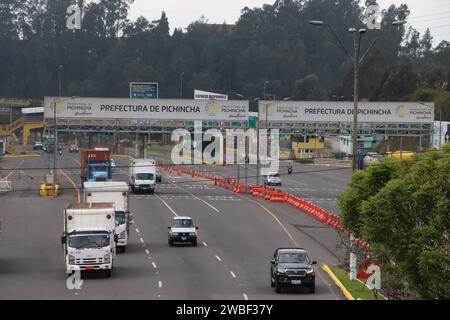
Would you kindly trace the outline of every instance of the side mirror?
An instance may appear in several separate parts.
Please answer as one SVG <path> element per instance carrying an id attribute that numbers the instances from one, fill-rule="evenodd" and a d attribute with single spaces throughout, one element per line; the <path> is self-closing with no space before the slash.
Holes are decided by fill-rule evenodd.
<path id="1" fill-rule="evenodd" d="M 200 228 L 197 226 L 194 228 L 198 230 Z"/>
<path id="2" fill-rule="evenodd" d="M 312 261 L 311 265 L 316 265 L 317 263 L 317 261 Z"/>
<path id="3" fill-rule="evenodd" d="M 62 244 L 66 244 L 67 240 L 66 241 L 66 236 L 62 236 L 61 238 L 61 242 Z"/>
<path id="4" fill-rule="evenodd" d="M 271 264 L 275 264 L 276 263 L 276 259 L 271 259 Z"/>
<path id="5" fill-rule="evenodd" d="M 169 225 L 168 229 L 170 230 L 171 228 Z"/>
<path id="6" fill-rule="evenodd" d="M 129 223 L 130 225 L 134 225 L 135 224 L 134 220 L 130 220 Z"/>
<path id="7" fill-rule="evenodd" d="M 115 234 L 114 237 L 114 242 L 116 242 L 116 244 L 119 240 L 119 235 Z"/>

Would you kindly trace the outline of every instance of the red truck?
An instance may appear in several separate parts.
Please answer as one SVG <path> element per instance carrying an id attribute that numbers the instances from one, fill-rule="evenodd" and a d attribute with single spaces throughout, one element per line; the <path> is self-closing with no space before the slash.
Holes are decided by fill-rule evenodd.
<path id="1" fill-rule="evenodd" d="M 109 149 L 103 148 L 96 148 L 94 149 L 82 149 L 80 152 L 80 158 L 81 180 L 82 183 L 86 182 L 108 181 L 112 181 L 111 166 L 111 153 Z"/>

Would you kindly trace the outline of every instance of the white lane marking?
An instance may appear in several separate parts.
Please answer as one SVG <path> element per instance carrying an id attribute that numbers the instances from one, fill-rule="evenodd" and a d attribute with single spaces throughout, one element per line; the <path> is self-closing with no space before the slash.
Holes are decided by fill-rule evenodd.
<path id="1" fill-rule="evenodd" d="M 159 281 L 158 283 L 158 287 L 161 288 L 162 288 L 162 281 Z"/>
<path id="2" fill-rule="evenodd" d="M 148 249 L 145 249 L 146 254 L 149 255 L 150 253 Z"/>
<path id="3" fill-rule="evenodd" d="M 156 269 L 157 267 L 155 262 L 152 262 L 153 267 Z"/>
<path id="4" fill-rule="evenodd" d="M 232 272 L 234 271 L 230 271 L 230 275 L 231 274 L 233 278 L 236 278 L 236 275 Z"/>
<path id="5" fill-rule="evenodd" d="M 245 293 L 243 293 L 244 300 L 249 300 L 248 295 Z"/>
<path id="6" fill-rule="evenodd" d="M 202 243 L 206 248 L 207 246 L 206 242 L 202 242 Z"/>
<path id="7" fill-rule="evenodd" d="M 142 243 L 144 243 L 144 241 L 142 237 L 140 237 L 141 244 Z"/>
<path id="8" fill-rule="evenodd" d="M 194 195 L 194 194 L 183 188 L 178 185 L 176 185 L 178 188 L 184 191 L 192 196 L 198 200 L 199 200 L 210 207 L 211 208 L 216 212 L 219 213 L 220 211 L 216 208 L 206 201 Z"/>
<path id="9" fill-rule="evenodd" d="M 215 257 L 216 257 L 218 261 L 222 261 L 220 257 L 216 255 Z"/>
<path id="10" fill-rule="evenodd" d="M 139 233 L 141 233 L 138 231 L 140 230 L 136 228 L 136 232 Z"/>
<path id="11" fill-rule="evenodd" d="M 22 160 L 11 172 L 7 175 L 5 179 L 8 179 L 11 174 L 23 164 L 25 160 Z"/>
<path id="12" fill-rule="evenodd" d="M 178 217 L 177 213 L 167 204 L 167 202 L 157 195 L 156 196 L 157 198 L 161 200 L 170 211 L 177 217 Z"/>

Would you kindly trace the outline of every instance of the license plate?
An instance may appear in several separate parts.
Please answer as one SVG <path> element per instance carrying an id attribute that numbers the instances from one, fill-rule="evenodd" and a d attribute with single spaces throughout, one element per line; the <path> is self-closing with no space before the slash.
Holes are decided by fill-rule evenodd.
<path id="1" fill-rule="evenodd" d="M 301 280 L 291 280 L 291 284 L 301 284 Z"/>
<path id="2" fill-rule="evenodd" d="M 187 237 L 181 237 L 181 240 L 187 240 Z"/>

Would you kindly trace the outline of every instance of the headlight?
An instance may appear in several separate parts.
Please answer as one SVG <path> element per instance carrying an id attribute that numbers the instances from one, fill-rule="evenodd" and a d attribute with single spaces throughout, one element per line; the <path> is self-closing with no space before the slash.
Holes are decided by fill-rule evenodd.
<path id="1" fill-rule="evenodd" d="M 310 274 L 314 272 L 314 269 L 312 268 L 308 268 L 310 269 L 307 269 L 306 273 L 309 274 Z"/>
<path id="2" fill-rule="evenodd" d="M 195 236 L 197 234 L 194 232 L 189 233 L 190 236 Z"/>
<path id="3" fill-rule="evenodd" d="M 111 260 L 111 255 L 110 254 L 106 254 L 104 257 L 104 263 L 109 263 Z"/>
<path id="4" fill-rule="evenodd" d="M 174 232 L 172 232 L 173 237 L 174 236 L 178 236 L 178 233 Z"/>
<path id="5" fill-rule="evenodd" d="M 75 264 L 75 256 L 71 255 L 69 255 L 68 259 L 68 263 L 71 264 Z"/>
<path id="6" fill-rule="evenodd" d="M 284 268 L 278 267 L 277 270 L 278 273 L 285 273 L 286 271 L 286 269 Z"/>

